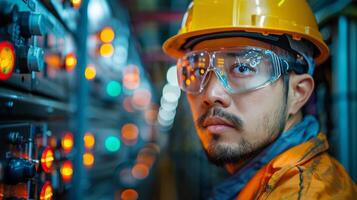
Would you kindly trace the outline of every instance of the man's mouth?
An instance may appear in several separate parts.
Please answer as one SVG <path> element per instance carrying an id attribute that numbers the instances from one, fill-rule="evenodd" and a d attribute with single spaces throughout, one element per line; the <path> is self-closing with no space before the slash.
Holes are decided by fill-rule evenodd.
<path id="1" fill-rule="evenodd" d="M 228 130 L 229 129 L 235 129 L 235 127 L 232 123 L 228 121 L 223 118 L 217 117 L 210 117 L 205 120 L 204 120 L 203 124 L 203 128 L 207 129 L 209 132 L 216 133 L 224 132 Z"/>

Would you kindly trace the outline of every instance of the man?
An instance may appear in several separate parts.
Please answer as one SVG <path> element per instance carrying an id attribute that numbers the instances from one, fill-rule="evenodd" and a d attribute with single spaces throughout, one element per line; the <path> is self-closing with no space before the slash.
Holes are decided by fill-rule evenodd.
<path id="1" fill-rule="evenodd" d="M 328 143 L 324 134 L 319 132 L 318 121 L 312 116 L 303 116 L 301 109 L 308 100 L 314 88 L 314 82 L 312 75 L 315 66 L 326 60 L 329 51 L 320 34 L 312 12 L 305 0 L 220 0 L 195 0 L 190 6 L 184 17 L 181 29 L 177 35 L 167 40 L 162 48 L 166 53 L 178 59 L 177 70 L 179 84 L 182 90 L 186 92 L 193 116 L 197 132 L 208 158 L 217 165 L 225 167 L 233 175 L 214 190 L 212 199 L 351 199 L 357 198 L 357 187 L 341 165 L 327 154 Z"/>

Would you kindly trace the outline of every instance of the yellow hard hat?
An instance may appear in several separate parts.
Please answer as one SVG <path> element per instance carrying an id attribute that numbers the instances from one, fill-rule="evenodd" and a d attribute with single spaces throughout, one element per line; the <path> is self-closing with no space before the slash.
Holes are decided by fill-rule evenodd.
<path id="1" fill-rule="evenodd" d="M 295 41 L 305 40 L 311 43 L 317 51 L 314 56 L 315 63 L 319 65 L 328 58 L 329 50 L 320 33 L 313 13 L 306 1 L 307 0 L 193 0 L 183 18 L 182 24 L 178 34 L 170 38 L 164 43 L 163 48 L 164 52 L 169 55 L 176 58 L 182 57 L 186 50 L 185 45 L 191 41 L 203 36 L 213 35 L 219 33 L 240 32 L 247 35 L 252 34 L 257 34 L 268 37 L 274 35 L 278 36 L 287 35 Z M 217 34 L 212 39 L 219 37 Z"/>

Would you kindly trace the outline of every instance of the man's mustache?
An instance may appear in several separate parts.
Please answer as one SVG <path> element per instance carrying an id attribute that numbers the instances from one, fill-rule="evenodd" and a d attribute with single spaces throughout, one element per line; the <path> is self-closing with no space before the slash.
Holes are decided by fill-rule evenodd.
<path id="1" fill-rule="evenodd" d="M 205 113 L 200 116 L 196 121 L 196 125 L 197 124 L 199 128 L 204 129 L 204 123 L 207 118 L 212 117 L 219 117 L 229 122 L 233 125 L 235 129 L 240 130 L 244 129 L 243 128 L 243 122 L 240 118 L 235 115 L 224 111 L 223 109 L 215 107 L 212 107 Z"/>

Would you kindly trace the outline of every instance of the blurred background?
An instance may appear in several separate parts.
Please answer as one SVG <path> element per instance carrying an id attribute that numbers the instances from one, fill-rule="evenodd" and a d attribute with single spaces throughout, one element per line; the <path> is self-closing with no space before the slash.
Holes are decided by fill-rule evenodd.
<path id="1" fill-rule="evenodd" d="M 162 53 L 161 46 L 166 39 L 177 33 L 184 13 L 190 1 L 186 0 L 0 0 L 0 199 L 84 199 L 88 200 L 125 199 L 207 199 L 213 187 L 229 176 L 226 172 L 208 163 L 194 130 L 190 111 L 186 99 L 177 86 L 175 61 Z M 324 38 L 331 50 L 330 59 L 315 70 L 316 91 L 305 109 L 307 113 L 315 114 L 321 122 L 321 130 L 327 134 L 330 144 L 330 153 L 343 164 L 353 179 L 357 181 L 357 31 L 357 3 L 353 0 L 309 0 L 321 29 Z"/>

